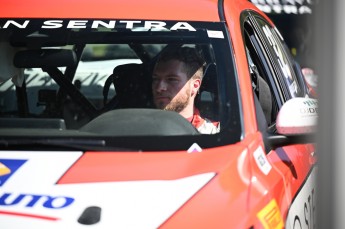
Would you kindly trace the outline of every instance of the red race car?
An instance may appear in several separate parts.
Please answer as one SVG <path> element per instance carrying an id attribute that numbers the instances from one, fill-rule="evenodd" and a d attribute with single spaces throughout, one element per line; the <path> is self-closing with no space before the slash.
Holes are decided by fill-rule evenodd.
<path id="1" fill-rule="evenodd" d="M 315 228 L 316 196 L 315 181 L 317 168 L 313 134 L 316 126 L 318 103 L 309 90 L 299 66 L 291 56 L 278 30 L 267 16 L 246 0 L 203 0 L 175 1 L 93 0 L 74 1 L 12 0 L 0 8 L 0 151 L 0 228 L 218 228 Z"/>

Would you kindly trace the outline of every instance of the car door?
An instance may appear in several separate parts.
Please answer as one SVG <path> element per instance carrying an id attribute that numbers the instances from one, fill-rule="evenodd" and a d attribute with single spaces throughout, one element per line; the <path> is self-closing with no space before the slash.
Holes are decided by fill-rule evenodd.
<path id="1" fill-rule="evenodd" d="M 263 17 L 256 13 L 252 12 L 245 12 L 242 16 L 242 23 L 243 33 L 249 68 L 251 75 L 255 100 L 260 101 L 257 103 L 264 112 L 264 118 L 257 118 L 259 128 L 263 136 L 275 133 L 276 118 L 280 108 L 288 100 L 295 97 L 303 97 L 308 96 L 308 92 L 299 71 L 298 65 L 294 61 L 288 52 L 285 44 L 277 29 Z M 316 160 L 314 150 L 314 146 L 310 144 L 296 144 L 273 149 L 266 145 L 265 154 L 268 162 L 272 166 L 272 170 L 277 174 L 274 178 L 270 177 L 269 184 L 269 196 L 276 201 L 280 209 L 282 217 L 286 223 L 286 228 L 313 228 L 315 222 L 314 215 L 316 210 L 315 203 L 315 180 L 316 169 L 314 169 Z M 255 175 L 257 180 L 262 174 Z"/>

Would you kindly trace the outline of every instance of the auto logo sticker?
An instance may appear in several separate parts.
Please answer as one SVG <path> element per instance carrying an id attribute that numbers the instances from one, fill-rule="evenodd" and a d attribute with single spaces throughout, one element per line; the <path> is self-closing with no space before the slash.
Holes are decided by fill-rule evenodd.
<path id="1" fill-rule="evenodd" d="M 0 187 L 3 186 L 6 181 L 13 175 L 15 171 L 21 167 L 26 161 L 27 160 L 9 159 L 0 159 Z"/>
<path id="2" fill-rule="evenodd" d="M 256 163 L 261 171 L 266 175 L 271 171 L 272 167 L 270 163 L 269 163 L 263 150 L 261 146 L 257 148 L 254 153 L 254 156 Z"/>
<path id="3" fill-rule="evenodd" d="M 189 153 L 200 152 L 202 151 L 202 148 L 196 143 L 194 143 L 188 150 L 187 152 Z"/>

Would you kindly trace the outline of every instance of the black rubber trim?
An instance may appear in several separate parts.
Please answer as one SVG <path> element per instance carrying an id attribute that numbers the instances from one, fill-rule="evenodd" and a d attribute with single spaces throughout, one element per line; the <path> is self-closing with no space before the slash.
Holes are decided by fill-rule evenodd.
<path id="1" fill-rule="evenodd" d="M 220 20 L 221 21 L 225 21 L 224 6 L 223 8 L 224 4 L 224 0 L 219 0 L 218 3 L 218 12 Z"/>

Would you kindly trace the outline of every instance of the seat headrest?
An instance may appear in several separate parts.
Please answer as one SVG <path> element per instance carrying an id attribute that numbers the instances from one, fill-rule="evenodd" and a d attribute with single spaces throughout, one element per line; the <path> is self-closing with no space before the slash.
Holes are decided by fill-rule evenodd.
<path id="1" fill-rule="evenodd" d="M 115 86 L 116 96 L 119 101 L 120 107 L 125 108 L 134 108 L 145 107 L 150 106 L 151 86 L 150 79 L 147 75 L 147 72 L 145 68 L 142 64 L 136 64 L 133 63 L 129 64 L 121 65 L 114 67 L 113 74 L 109 76 L 105 83 L 103 90 L 104 101 L 106 102 L 109 89 L 112 82 Z"/>
<path id="2" fill-rule="evenodd" d="M 214 63 L 210 63 L 205 66 L 204 70 L 204 74 L 200 88 L 200 93 L 196 96 L 195 103 L 196 107 L 198 107 L 202 115 L 212 120 L 219 120 L 219 107 L 218 94 L 217 77 L 217 73 L 216 64 Z"/>
<path id="3" fill-rule="evenodd" d="M 272 97 L 271 92 L 269 86 L 265 80 L 260 76 L 259 76 L 257 80 L 258 88 L 258 98 L 266 118 L 266 121 L 269 125 L 271 122 L 272 102 Z"/>
<path id="4" fill-rule="evenodd" d="M 216 93 L 217 91 L 217 75 L 216 64 L 214 63 L 210 63 L 205 67 L 204 71 L 204 75 L 202 81 L 201 88 L 200 86 L 200 91 L 207 91 L 212 93 Z"/>
<path id="5" fill-rule="evenodd" d="M 141 64 L 128 64 L 124 65 L 120 65 L 114 68 L 113 73 L 113 82 L 115 86 L 116 94 L 119 96 L 128 96 L 128 94 L 132 94 L 137 90 L 143 86 L 145 83 L 146 85 L 144 74 L 144 69 Z"/>

